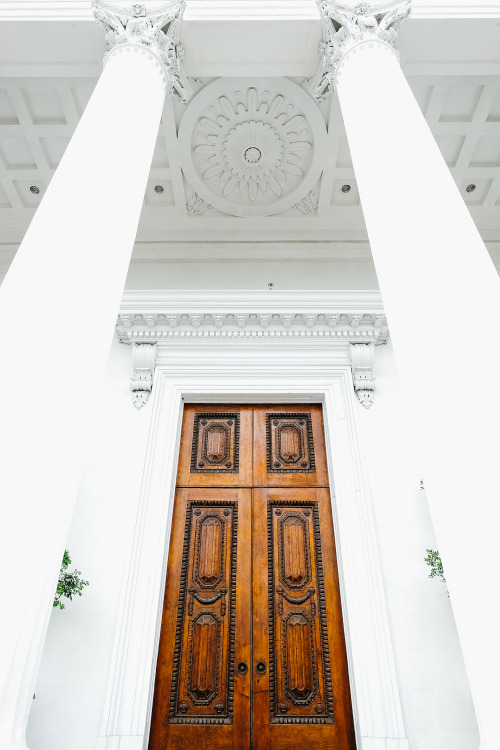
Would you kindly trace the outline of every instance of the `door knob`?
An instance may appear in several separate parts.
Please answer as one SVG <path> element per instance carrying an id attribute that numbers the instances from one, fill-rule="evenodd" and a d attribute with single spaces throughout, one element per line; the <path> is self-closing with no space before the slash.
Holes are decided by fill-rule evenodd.
<path id="1" fill-rule="evenodd" d="M 256 670 L 258 674 L 262 675 L 266 673 L 266 663 L 263 661 L 258 661 L 256 665 Z"/>
<path id="2" fill-rule="evenodd" d="M 246 663 L 244 662 L 240 662 L 237 667 L 237 670 L 239 674 L 244 675 L 247 673 L 248 669 L 248 667 Z"/>

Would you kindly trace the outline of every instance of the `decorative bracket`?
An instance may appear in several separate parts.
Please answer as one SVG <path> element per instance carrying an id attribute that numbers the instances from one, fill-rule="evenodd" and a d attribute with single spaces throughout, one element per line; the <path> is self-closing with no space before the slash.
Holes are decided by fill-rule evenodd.
<path id="1" fill-rule="evenodd" d="M 315 99 L 323 100 L 328 93 L 335 91 L 335 82 L 340 62 L 349 49 L 363 41 L 381 41 L 391 48 L 399 59 L 399 54 L 396 48 L 397 35 L 396 30 L 402 22 L 409 17 L 411 10 L 411 0 L 387 0 L 375 3 L 361 2 L 354 6 L 338 0 L 316 0 L 320 14 L 323 28 L 323 40 L 320 45 L 320 62 L 317 72 L 313 78 L 303 83 Z"/>
<path id="2" fill-rule="evenodd" d="M 130 389 L 132 393 L 132 400 L 135 407 L 139 410 L 146 404 L 152 391 L 156 354 L 156 344 L 138 344 L 134 342 L 132 345 L 132 355 L 133 375 L 130 381 Z"/>
<path id="3" fill-rule="evenodd" d="M 374 355 L 375 347 L 374 343 L 356 343 L 350 345 L 353 382 L 356 395 L 361 405 L 368 409 L 373 405 L 376 385 L 376 380 L 373 376 Z"/>
<path id="4" fill-rule="evenodd" d="M 173 94 L 185 104 L 192 96 L 193 90 L 182 68 L 184 49 L 179 42 L 181 22 L 185 8 L 185 0 L 172 0 L 157 7 L 149 9 L 143 4 L 135 3 L 128 9 L 117 6 L 104 0 L 91 0 L 95 19 L 105 28 L 107 50 L 104 58 L 105 62 L 112 49 L 123 44 L 133 44 L 148 49 L 161 60 L 165 68 L 168 94 Z"/>

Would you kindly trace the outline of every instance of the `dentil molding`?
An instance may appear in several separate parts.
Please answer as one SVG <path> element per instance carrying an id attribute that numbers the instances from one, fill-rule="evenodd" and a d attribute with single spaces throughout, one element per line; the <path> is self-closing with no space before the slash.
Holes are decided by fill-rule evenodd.
<path id="1" fill-rule="evenodd" d="M 226 78 L 217 79 L 205 87 L 194 96 L 182 118 L 179 130 L 179 153 L 183 170 L 190 185 L 198 197 L 214 208 L 227 214 L 238 216 L 264 216 L 279 213 L 296 205 L 308 196 L 321 175 L 326 133 L 324 118 L 312 99 L 300 86 L 285 78 Z"/>
<path id="2" fill-rule="evenodd" d="M 189 292 L 131 292 L 125 292 L 116 326 L 116 334 L 120 343 L 131 344 L 133 376 L 130 382 L 134 405 L 139 409 L 146 404 L 152 389 L 155 364 L 162 355 L 168 359 L 168 348 L 182 346 L 245 346 L 312 347 L 344 352 L 346 362 L 352 364 L 354 390 L 361 404 L 367 408 L 373 404 L 375 385 L 373 370 L 375 346 L 386 343 L 389 335 L 385 316 L 378 293 L 370 292 Z"/>
<path id="3" fill-rule="evenodd" d="M 354 6 L 337 0 L 316 0 L 320 14 L 323 28 L 323 40 L 320 46 L 320 60 L 317 73 L 311 80 L 304 82 L 314 98 L 320 100 L 324 99 L 328 93 L 334 91 L 337 74 L 342 60 L 348 51 L 360 43 L 367 41 L 377 41 L 382 42 L 391 48 L 399 59 L 399 54 L 396 48 L 397 35 L 396 30 L 402 22 L 409 17 L 411 10 L 411 0 L 388 0 L 376 3 L 361 2 Z"/>
<path id="4" fill-rule="evenodd" d="M 185 0 L 171 0 L 149 8 L 145 5 L 136 3 L 131 5 L 130 9 L 123 8 L 102 0 L 91 0 L 95 19 L 103 26 L 107 33 L 105 38 L 107 47 L 104 62 L 111 52 L 120 45 L 129 44 L 138 45 L 151 51 L 162 61 L 167 79 L 167 92 L 174 95 L 184 103 L 192 96 L 192 88 L 182 69 L 183 49 L 179 42 L 181 20 L 185 9 Z"/>

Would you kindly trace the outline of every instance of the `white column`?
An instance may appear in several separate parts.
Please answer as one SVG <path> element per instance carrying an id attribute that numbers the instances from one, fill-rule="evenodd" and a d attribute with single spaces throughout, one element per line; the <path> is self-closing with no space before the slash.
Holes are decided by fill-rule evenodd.
<path id="1" fill-rule="evenodd" d="M 159 22 L 177 24 L 181 5 L 175 0 L 155 16 L 136 6 L 131 18 L 111 16 L 106 8 L 96 11 L 109 32 L 107 62 L 90 101 L 6 277 L 0 293 L 1 346 L 4 356 L 0 374 L 2 389 L 0 494 L 3 512 L 0 536 L 0 607 L 3 615 L 0 643 L 0 750 L 25 750 L 25 729 L 58 573 L 78 485 L 81 461 L 90 424 L 95 430 L 99 416 L 92 410 L 103 374 L 136 233 L 167 86 L 179 90 L 179 71 L 168 68 L 176 49 L 171 39 L 158 29 Z"/>
<path id="2" fill-rule="evenodd" d="M 481 750 L 496 750 L 500 745 L 499 713 L 500 699 L 500 660 L 498 574 L 500 569 L 499 512 L 500 400 L 495 385 L 500 373 L 500 279 L 398 64 L 394 27 L 409 11 L 409 3 L 387 2 L 373 6 L 369 14 L 366 2 L 351 10 L 344 4 L 329 0 L 323 6 L 326 30 L 332 18 L 343 26 L 338 32 L 330 25 L 329 49 L 325 51 L 323 74 L 317 93 L 334 83 L 340 101 L 368 233 L 400 374 L 412 402 L 408 415 L 419 432 L 423 452 L 424 480 L 470 682 L 481 735 Z M 444 324 L 455 316 L 456 325 Z"/>

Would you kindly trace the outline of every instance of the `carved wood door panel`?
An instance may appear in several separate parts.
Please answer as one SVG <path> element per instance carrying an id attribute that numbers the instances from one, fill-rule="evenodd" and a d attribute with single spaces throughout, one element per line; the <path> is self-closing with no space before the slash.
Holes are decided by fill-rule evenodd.
<path id="1" fill-rule="evenodd" d="M 190 405 L 185 407 L 153 706 L 149 750 L 163 750 L 180 747 L 243 750 L 293 750 L 305 747 L 320 750 L 354 750 L 355 746 L 324 441 L 321 406 L 212 406 Z"/>

